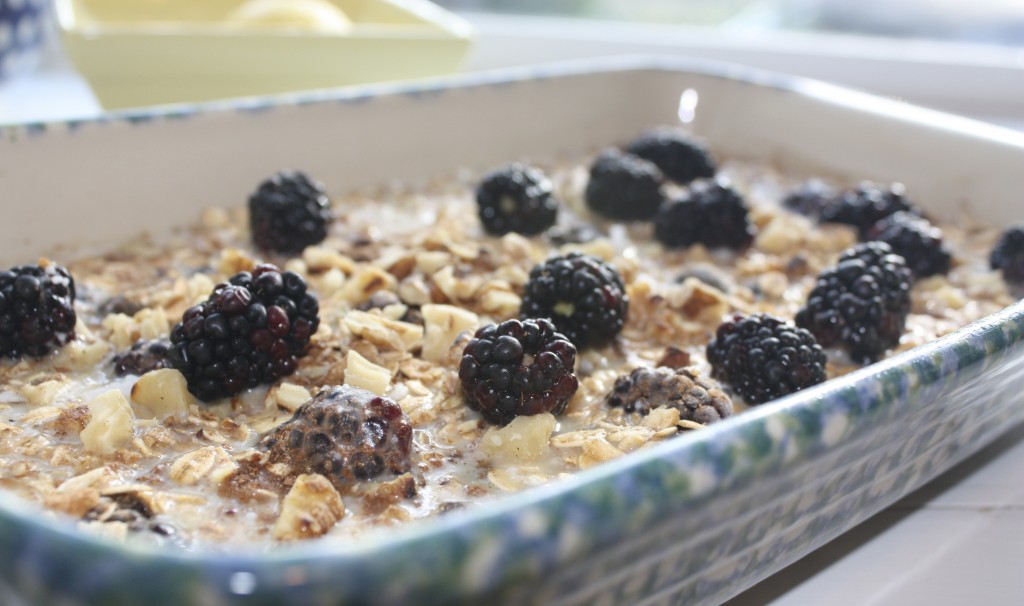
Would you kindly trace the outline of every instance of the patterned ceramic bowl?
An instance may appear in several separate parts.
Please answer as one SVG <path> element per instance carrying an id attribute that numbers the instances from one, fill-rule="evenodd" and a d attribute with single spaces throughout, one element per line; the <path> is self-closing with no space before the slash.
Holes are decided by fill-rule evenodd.
<path id="1" fill-rule="evenodd" d="M 30 69 L 39 59 L 46 37 L 50 2 L 46 0 L 0 0 L 0 78 Z"/>
<path id="2" fill-rule="evenodd" d="M 696 432 L 582 472 L 575 477 L 353 544 L 320 541 L 267 552 L 188 553 L 114 544 L 77 533 L 70 522 L 41 514 L 37 507 L 0 492 L 0 578 L 31 604 L 495 604 L 689 604 L 718 602 L 742 590 L 847 530 L 940 473 L 1024 419 L 1024 304 L 1016 305 L 930 344 Z M 653 125 L 681 120 L 714 143 L 716 151 L 839 176 L 904 181 L 936 216 L 957 217 L 965 208 L 980 221 L 998 226 L 1020 220 L 1024 137 L 1006 131 L 828 86 L 739 68 L 649 61 L 474 76 L 428 86 L 363 89 L 208 111 L 180 108 L 158 115 L 122 115 L 84 123 L 41 125 L 6 130 L 0 142 L 0 199 L 34 201 L 6 207 L 0 230 L 0 264 L 21 261 L 64 243 L 96 246 L 144 230 L 153 232 L 189 221 L 210 200 L 243 200 L 250 184 L 280 166 L 303 166 L 313 174 L 345 175 L 353 187 L 397 179 L 412 181 L 466 167 L 479 170 L 506 160 L 588 151 Z M 74 204 L 89 191 L 95 204 Z"/>

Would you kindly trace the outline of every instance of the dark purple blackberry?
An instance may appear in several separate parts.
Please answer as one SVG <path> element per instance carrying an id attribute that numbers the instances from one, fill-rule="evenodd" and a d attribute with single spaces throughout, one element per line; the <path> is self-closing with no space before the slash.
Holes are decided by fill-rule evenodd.
<path id="1" fill-rule="evenodd" d="M 665 199 L 661 189 L 664 177 L 655 164 L 641 158 L 611 148 L 601 153 L 591 166 L 589 181 L 585 191 L 585 197 L 588 207 L 595 212 L 610 219 L 625 221 L 646 220 L 652 217 Z"/>
<path id="2" fill-rule="evenodd" d="M 726 182 L 717 180 L 699 180 L 693 182 L 682 196 L 663 205 L 654 218 L 654 233 L 656 238 L 667 247 L 687 247 L 699 243 L 711 248 L 729 248 L 738 250 L 746 247 L 753 241 L 754 227 L 749 219 L 747 204 L 739 193 Z"/>
<path id="3" fill-rule="evenodd" d="M 171 363 L 168 359 L 167 355 L 171 345 L 169 341 L 164 340 L 148 341 L 140 340 L 135 343 L 129 351 L 123 352 L 113 356 L 114 374 L 121 377 L 130 374 L 140 376 L 151 371 L 171 367 Z"/>
<path id="4" fill-rule="evenodd" d="M 916 279 L 949 272 L 951 265 L 951 254 L 943 241 L 943 234 L 941 230 L 919 215 L 902 211 L 893 214 L 875 224 L 868 232 L 866 236 L 868 240 L 881 241 L 889 244 L 895 253 L 904 257 Z"/>
<path id="5" fill-rule="evenodd" d="M 678 183 L 685 184 L 699 178 L 706 178 L 715 176 L 716 165 L 711 155 L 705 146 L 691 136 L 670 128 L 657 128 L 642 134 L 630 144 L 625 151 L 654 163 L 666 177 Z"/>
<path id="6" fill-rule="evenodd" d="M 6 271 L 0 271 L 0 358 L 18 359 L 27 356 L 38 358 L 45 356 L 74 339 L 75 335 L 76 313 L 74 309 L 75 285 L 71 274 L 63 267 L 51 264 L 44 267 L 33 265 L 18 266 Z"/>
<path id="7" fill-rule="evenodd" d="M 905 186 L 895 182 L 888 187 L 868 182 L 863 182 L 854 189 L 845 191 L 827 204 L 821 209 L 820 218 L 821 223 L 837 223 L 850 225 L 856 228 L 861 239 L 865 237 L 869 229 L 882 219 L 901 211 L 909 212 L 920 215 L 920 211 L 910 203 L 906 196 Z"/>
<path id="8" fill-rule="evenodd" d="M 326 237 L 327 227 L 333 218 L 331 207 L 322 185 L 301 172 L 282 171 L 265 180 L 249 198 L 250 227 L 254 241 L 260 249 L 288 254 L 300 252 L 307 246 L 320 243 Z"/>
<path id="9" fill-rule="evenodd" d="M 824 382 L 826 378 L 826 355 L 810 331 L 787 324 L 781 320 L 766 314 L 743 317 L 738 315 L 718 327 L 715 338 L 707 345 L 707 358 L 713 369 L 713 375 L 727 383 L 749 404 L 760 404 Z"/>
<path id="10" fill-rule="evenodd" d="M 811 331 L 823 347 L 840 345 L 846 348 L 854 360 L 860 363 L 874 362 L 888 349 L 898 344 L 911 306 L 910 293 L 912 275 L 903 258 L 893 252 L 891 247 L 883 242 L 865 242 L 850 248 L 842 254 L 836 266 L 821 273 L 808 298 L 807 305 L 796 314 L 796 324 Z"/>
<path id="11" fill-rule="evenodd" d="M 307 286 L 302 277 L 291 271 L 282 272 L 274 265 L 262 264 L 251 273 L 242 272 L 216 287 L 207 301 L 188 309 L 180 322 L 171 331 L 172 346 L 167 354 L 171 364 L 185 376 L 190 392 L 202 401 L 210 401 L 236 394 L 249 387 L 272 382 L 295 371 L 299 357 L 305 353 L 311 336 L 319 326 L 318 300 L 307 291 Z"/>
<path id="12" fill-rule="evenodd" d="M 1024 226 L 1014 226 L 1004 231 L 990 253 L 990 265 L 993 270 L 1001 270 L 1003 276 L 1006 281 L 1015 283 L 1024 282 Z"/>
<path id="13" fill-rule="evenodd" d="M 558 210 L 558 202 L 554 196 L 551 181 L 538 169 L 518 164 L 511 164 L 486 175 L 476 190 L 476 198 L 481 222 L 487 232 L 494 235 L 502 235 L 513 232 L 525 235 L 535 235 L 544 231 L 555 223 Z"/>
<path id="14" fill-rule="evenodd" d="M 565 335 L 580 349 L 603 344 L 611 340 L 621 331 L 627 316 L 629 301 L 622 277 L 614 267 L 595 257 L 575 252 L 562 256 L 554 257 L 532 268 L 522 299 L 520 319 L 550 318 L 558 331 Z"/>
<path id="15" fill-rule="evenodd" d="M 465 347 L 458 372 L 466 403 L 492 424 L 505 425 L 517 416 L 549 412 L 555 415 L 561 414 L 578 387 L 578 381 L 574 373 L 576 349 L 566 337 L 556 331 L 554 324 L 545 319 L 532 319 L 523 321 L 511 320 L 481 327 Z"/>
<path id="16" fill-rule="evenodd" d="M 359 481 L 371 480 L 387 473 L 398 475 L 410 471 L 412 455 L 412 424 L 397 402 L 362 389 L 343 385 L 324 388 L 316 396 L 296 410 L 293 417 L 262 439 L 258 448 L 269 453 L 271 462 L 287 462 L 294 474 L 315 473 L 325 476 L 340 490 Z"/>
<path id="17" fill-rule="evenodd" d="M 816 220 L 820 217 L 822 211 L 836 196 L 836 192 L 826 183 L 817 179 L 811 179 L 806 182 L 788 194 L 782 201 L 782 207 Z"/>
<path id="18" fill-rule="evenodd" d="M 626 412 L 637 412 L 644 416 L 661 405 L 679 409 L 681 419 L 704 424 L 714 423 L 733 414 L 732 402 L 716 383 L 685 369 L 638 367 L 628 375 L 621 376 L 616 380 L 613 390 L 607 397 L 607 403 L 611 406 L 622 406 Z"/>

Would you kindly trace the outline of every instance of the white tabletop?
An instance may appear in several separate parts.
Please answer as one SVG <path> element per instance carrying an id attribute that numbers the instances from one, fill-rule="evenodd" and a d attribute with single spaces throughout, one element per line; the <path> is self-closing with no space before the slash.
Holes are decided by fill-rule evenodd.
<path id="1" fill-rule="evenodd" d="M 966 604 L 992 605 L 1024 603 L 1024 472 L 1024 427 L 1017 427 L 970 459 L 838 539 L 730 601 L 728 606 L 742 606 L 770 603 L 779 606 L 825 605 L 923 605 Z M 1024 102 L 1011 96 L 1024 89 L 1024 76 L 1001 65 L 980 61 L 973 69 L 901 56 L 888 61 L 849 54 L 833 58 L 832 68 L 816 55 L 801 63 L 792 50 L 753 49 L 724 45 L 702 47 L 691 39 L 624 34 L 602 41 L 607 32 L 584 29 L 568 33 L 560 25 L 545 39 L 542 28 L 533 28 L 530 35 L 482 20 L 483 34 L 468 67 L 473 69 L 512 64 L 511 50 L 529 38 L 531 61 L 615 54 L 621 51 L 671 53 L 725 58 L 778 68 L 781 60 L 788 71 L 819 77 L 832 73 L 838 81 L 1012 125 L 1024 125 Z M 0 83 L 0 124 L 90 117 L 101 111 L 87 84 L 56 54 L 37 72 Z M 959 94 L 937 95 L 938 83 L 924 82 L 919 99 L 906 86 L 902 74 L 923 71 L 939 77 L 948 73 L 960 78 L 969 73 L 974 87 Z"/>

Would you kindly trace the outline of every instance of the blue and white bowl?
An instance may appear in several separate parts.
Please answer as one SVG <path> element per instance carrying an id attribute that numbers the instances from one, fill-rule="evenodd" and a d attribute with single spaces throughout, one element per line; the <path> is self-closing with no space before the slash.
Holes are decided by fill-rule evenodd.
<path id="1" fill-rule="evenodd" d="M 16 73 L 25 71 L 35 66 L 42 53 L 48 27 L 49 12 L 49 0 L 0 0 L 0 78 L 4 78 Z"/>

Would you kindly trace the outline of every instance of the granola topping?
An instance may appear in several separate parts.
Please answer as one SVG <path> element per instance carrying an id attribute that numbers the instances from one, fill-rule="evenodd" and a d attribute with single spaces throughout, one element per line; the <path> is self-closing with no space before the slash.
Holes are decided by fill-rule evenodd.
<path id="1" fill-rule="evenodd" d="M 449 177 L 415 188 L 390 186 L 336 196 L 324 238 L 294 254 L 255 248 L 246 209 L 210 209 L 179 241 L 157 244 L 141 238 L 105 255 L 62 261 L 76 285 L 74 338 L 49 357 L 0 360 L 0 487 L 78 521 L 80 528 L 118 541 L 146 541 L 213 550 L 256 544 L 273 545 L 305 540 L 347 541 L 388 527 L 478 506 L 507 492 L 542 485 L 676 436 L 747 408 L 739 394 L 715 382 L 705 349 L 719 323 L 735 314 L 768 314 L 792 321 L 818 279 L 859 237 L 857 225 L 818 223 L 783 206 L 782 200 L 804 180 L 760 165 L 725 159 L 715 175 L 729 180 L 746 201 L 752 243 L 745 249 L 664 246 L 654 237 L 651 222 L 613 223 L 597 214 L 586 192 L 593 155 L 540 166 L 551 181 L 551 194 L 561 202 L 556 225 L 543 235 L 489 235 L 480 223 L 474 191 L 481 175 Z M 578 252 L 599 259 L 619 276 L 630 305 L 620 332 L 578 352 L 572 369 L 579 386 L 562 405 L 491 423 L 467 404 L 458 372 L 468 344 L 478 329 L 520 317 L 530 271 L 550 258 Z M 208 301 L 216 286 L 269 262 L 304 281 L 319 303 L 319 317 L 296 364 L 263 383 L 202 403 L 189 383 L 203 380 L 163 362 L 164 343 L 187 310 Z M 961 220 L 940 226 L 952 260 L 950 271 L 914 281 L 905 329 L 888 354 L 923 344 L 1011 304 L 1015 299 L 987 256 L 1000 233 Z M 829 379 L 860 367 L 838 346 L 826 350 Z M 682 185 L 653 180 L 668 199 L 680 196 Z M 316 407 L 333 396 L 345 402 L 329 410 Z"/>

